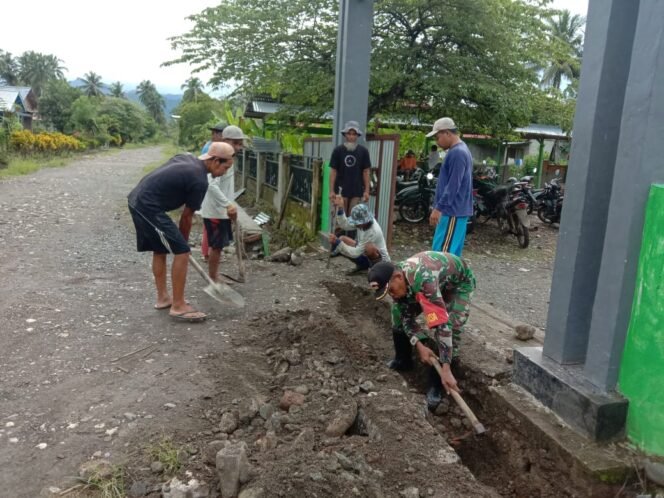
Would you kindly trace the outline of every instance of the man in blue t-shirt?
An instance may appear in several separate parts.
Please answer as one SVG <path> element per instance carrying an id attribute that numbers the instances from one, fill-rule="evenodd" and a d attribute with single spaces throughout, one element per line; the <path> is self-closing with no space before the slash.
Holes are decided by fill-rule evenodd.
<path id="1" fill-rule="evenodd" d="M 205 320 L 206 314 L 196 310 L 185 301 L 184 291 L 190 251 L 188 240 L 194 211 L 199 210 L 208 188 L 208 173 L 215 177 L 221 176 L 232 166 L 235 153 L 233 148 L 230 144 L 214 142 L 208 151 L 197 158 L 190 154 L 177 154 L 166 163 L 143 178 L 128 196 L 129 209 L 136 229 L 137 241 L 137 251 L 142 252 L 149 251 L 153 253 L 152 267 L 157 293 L 156 309 L 170 309 L 169 313 L 171 317 L 179 321 L 198 322 Z M 166 257 L 168 253 L 173 254 L 172 277 L 172 298 L 167 289 L 167 270 Z M 178 226 L 172 221 L 167 212 L 180 208 L 184 206 Z"/>
<path id="2" fill-rule="evenodd" d="M 444 161 L 439 174 L 433 209 L 429 220 L 431 225 L 436 227 L 433 239 L 432 250 L 440 252 L 448 252 L 461 257 L 465 239 L 468 218 L 473 215 L 472 194 L 472 156 L 467 146 L 459 137 L 456 125 L 452 119 L 447 116 L 436 121 L 431 132 L 425 136 L 430 137 L 435 137 L 437 145 L 447 151 Z"/>

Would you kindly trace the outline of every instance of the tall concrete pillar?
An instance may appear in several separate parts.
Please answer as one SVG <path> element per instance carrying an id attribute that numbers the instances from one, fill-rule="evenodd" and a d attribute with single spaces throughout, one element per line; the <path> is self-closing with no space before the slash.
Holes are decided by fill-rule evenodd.
<path id="1" fill-rule="evenodd" d="M 339 0 L 339 26 L 337 48 L 333 135 L 333 144 L 337 147 L 342 141 L 340 131 L 346 121 L 353 120 L 358 122 L 362 130 L 366 132 L 369 83 L 370 67 L 371 37 L 373 22 L 373 0 Z"/>
<path id="2" fill-rule="evenodd" d="M 514 381 L 527 389 L 571 425 L 597 440 L 616 439 L 624 434 L 628 402 L 615 391 L 622 354 L 631 314 L 644 221 L 645 206 L 651 184 L 664 181 L 660 146 L 664 129 L 664 3 L 659 0 L 590 0 L 582 69 L 569 171 L 552 285 L 547 331 L 543 348 L 521 348 L 515 352 Z"/>

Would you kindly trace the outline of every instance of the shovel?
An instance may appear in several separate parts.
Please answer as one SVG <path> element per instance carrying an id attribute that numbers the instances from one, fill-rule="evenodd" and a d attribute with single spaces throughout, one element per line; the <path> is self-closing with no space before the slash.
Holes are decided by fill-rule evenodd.
<path id="1" fill-rule="evenodd" d="M 238 266 L 239 276 L 237 281 L 243 283 L 245 282 L 245 267 L 244 262 L 242 257 L 242 253 L 244 250 L 244 243 L 242 238 L 242 234 L 240 224 L 236 218 L 235 225 L 236 251 L 238 260 Z"/>
<path id="2" fill-rule="evenodd" d="M 486 429 L 483 425 L 477 418 L 470 408 L 465 402 L 459 393 L 453 390 L 449 390 L 449 393 L 470 421 L 476 434 L 479 435 L 486 433 Z M 431 357 L 430 363 L 436 370 L 441 378 L 441 383 L 443 373 L 440 365 L 437 359 L 433 357 Z"/>
<path id="3" fill-rule="evenodd" d="M 190 253 L 189 258 L 189 262 L 208 283 L 207 287 L 203 291 L 217 301 L 225 304 L 229 302 L 239 307 L 244 307 L 245 303 L 244 297 L 242 296 L 226 284 L 214 282 L 211 278 L 194 258 Z"/>

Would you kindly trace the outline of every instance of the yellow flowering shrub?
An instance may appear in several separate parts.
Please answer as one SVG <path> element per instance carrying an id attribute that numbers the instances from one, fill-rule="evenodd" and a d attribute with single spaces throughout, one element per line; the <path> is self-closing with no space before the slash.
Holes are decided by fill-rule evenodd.
<path id="1" fill-rule="evenodd" d="M 20 153 L 58 153 L 68 151 L 84 150 L 85 146 L 81 141 L 74 137 L 57 132 L 44 132 L 35 134 L 28 130 L 12 131 L 9 142 L 11 149 Z"/>

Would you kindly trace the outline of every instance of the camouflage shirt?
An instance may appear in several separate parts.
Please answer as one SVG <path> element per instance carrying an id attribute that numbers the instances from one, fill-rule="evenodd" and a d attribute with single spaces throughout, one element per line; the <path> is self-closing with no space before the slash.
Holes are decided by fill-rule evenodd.
<path id="1" fill-rule="evenodd" d="M 394 326 L 402 329 L 408 338 L 415 336 L 421 339 L 428 337 L 427 332 L 422 329 L 415 319 L 422 311 L 421 307 L 416 300 L 415 295 L 420 292 L 434 305 L 445 308 L 447 307 L 443 297 L 445 291 L 452 291 L 464 301 L 469 302 L 470 295 L 475 287 L 475 279 L 472 271 L 467 265 L 464 260 L 452 254 L 432 251 L 425 251 L 417 254 L 395 265 L 403 271 L 407 285 L 407 294 L 402 298 L 395 301 L 392 307 L 392 321 Z M 452 329 L 447 325 L 436 327 L 433 331 L 433 339 L 438 343 L 441 362 L 449 362 L 451 358 L 452 346 Z"/>

